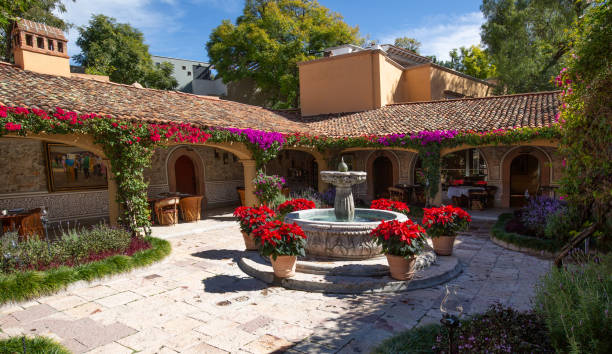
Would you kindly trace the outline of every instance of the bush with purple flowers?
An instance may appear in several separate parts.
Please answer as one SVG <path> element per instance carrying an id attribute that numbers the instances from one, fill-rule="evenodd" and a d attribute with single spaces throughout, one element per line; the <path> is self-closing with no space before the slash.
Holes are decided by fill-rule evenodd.
<path id="1" fill-rule="evenodd" d="M 263 205 L 269 205 L 276 199 L 281 195 L 282 188 L 283 188 L 286 182 L 282 176 L 274 175 L 266 175 L 263 171 L 259 171 L 253 181 L 255 188 L 255 194 Z"/>
<path id="2" fill-rule="evenodd" d="M 545 231 L 548 220 L 555 214 L 563 212 L 567 209 L 567 205 L 564 201 L 546 196 L 539 196 L 530 200 L 527 205 L 520 210 L 520 222 L 537 237 L 545 237 Z"/>

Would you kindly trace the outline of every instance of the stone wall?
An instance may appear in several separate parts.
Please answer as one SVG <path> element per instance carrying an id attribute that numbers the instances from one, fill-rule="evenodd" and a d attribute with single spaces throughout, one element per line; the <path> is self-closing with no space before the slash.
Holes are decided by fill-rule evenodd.
<path id="1" fill-rule="evenodd" d="M 44 154 L 43 145 L 42 141 L 23 139 L 0 138 L 0 182 L 0 194 L 13 193 L 38 192 L 47 191 L 46 164 Z"/>
<path id="2" fill-rule="evenodd" d="M 279 153 L 279 156 L 266 164 L 266 173 L 270 175 L 274 174 L 282 176 L 286 179 L 288 188 L 292 191 L 297 191 L 309 188 L 316 189 L 317 185 L 319 169 L 315 170 L 314 166 L 315 158 L 310 154 L 305 152 L 293 150 L 284 150 Z"/>

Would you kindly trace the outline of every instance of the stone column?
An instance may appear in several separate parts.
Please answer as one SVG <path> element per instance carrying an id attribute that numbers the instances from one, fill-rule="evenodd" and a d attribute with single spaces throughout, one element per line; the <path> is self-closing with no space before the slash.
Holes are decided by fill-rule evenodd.
<path id="1" fill-rule="evenodd" d="M 255 177 L 257 172 L 255 160 L 240 160 L 243 166 L 244 172 L 245 196 L 245 206 L 255 206 L 259 205 L 258 199 L 254 193 L 254 186 L 252 182 Z"/>
<path id="2" fill-rule="evenodd" d="M 111 161 L 105 158 L 103 161 L 106 166 L 107 174 L 108 191 L 109 213 L 109 221 L 111 225 L 115 226 L 117 225 L 120 211 L 120 206 L 117 200 L 118 187 L 116 182 L 113 177 Z"/>

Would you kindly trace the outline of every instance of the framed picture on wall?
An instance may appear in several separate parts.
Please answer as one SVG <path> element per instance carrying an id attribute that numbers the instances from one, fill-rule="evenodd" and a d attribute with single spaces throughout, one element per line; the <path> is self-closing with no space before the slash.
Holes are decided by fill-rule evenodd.
<path id="1" fill-rule="evenodd" d="M 52 143 L 45 143 L 45 152 L 47 171 L 49 191 L 53 192 L 58 191 L 66 191 L 96 189 L 103 189 L 107 188 L 107 168 L 101 158 L 95 154 L 81 148 L 62 144 Z"/>

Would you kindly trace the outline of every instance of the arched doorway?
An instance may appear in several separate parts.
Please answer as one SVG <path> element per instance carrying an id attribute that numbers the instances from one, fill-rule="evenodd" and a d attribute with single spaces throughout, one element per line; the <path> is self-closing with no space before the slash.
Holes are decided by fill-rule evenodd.
<path id="1" fill-rule="evenodd" d="M 195 195 L 197 190 L 196 186 L 196 182 L 195 169 L 193 162 L 188 156 L 182 154 L 177 160 L 175 164 L 176 188 L 177 192 Z"/>
<path id="2" fill-rule="evenodd" d="M 378 156 L 374 161 L 372 166 L 373 178 L 373 198 L 388 198 L 388 188 L 393 186 L 393 165 L 390 159 L 386 156 Z"/>
<path id="3" fill-rule="evenodd" d="M 535 195 L 540 187 L 540 165 L 537 158 L 529 154 L 520 154 L 513 159 L 510 166 L 510 207 L 518 207 L 525 204 L 527 195 Z"/>

